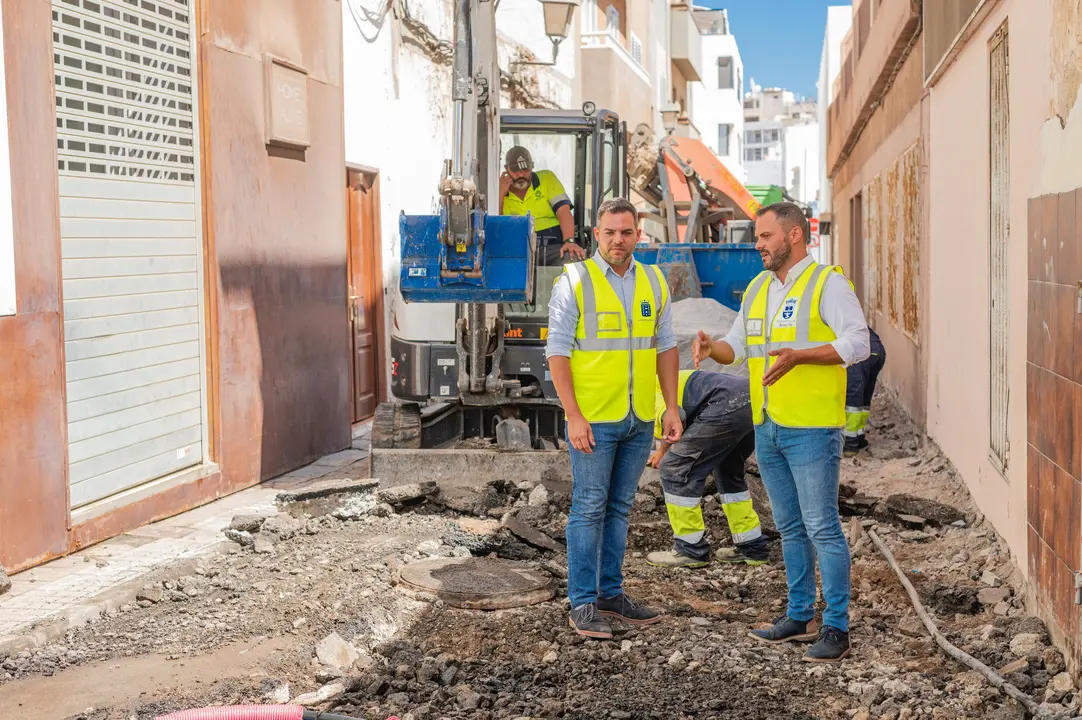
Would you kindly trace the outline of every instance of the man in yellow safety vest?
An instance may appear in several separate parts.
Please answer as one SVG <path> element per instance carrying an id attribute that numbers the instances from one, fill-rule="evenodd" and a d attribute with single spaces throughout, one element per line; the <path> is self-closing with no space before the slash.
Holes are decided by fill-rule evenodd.
<path id="1" fill-rule="evenodd" d="M 799 205 L 783 201 L 758 210 L 756 224 L 756 244 L 766 269 L 749 284 L 733 327 L 723 340 L 713 341 L 701 331 L 692 348 L 696 364 L 709 356 L 723 365 L 748 360 L 757 459 L 782 544 L 789 593 L 787 612 L 769 628 L 753 629 L 752 637 L 768 643 L 816 640 L 803 657 L 808 662 L 832 662 L 846 657 L 850 652 L 848 607 L 850 592 L 850 555 L 838 512 L 838 490 L 846 400 L 846 367 L 869 357 L 868 327 L 852 286 L 837 267 L 816 264 L 807 251 L 808 221 Z M 822 632 L 815 626 L 816 560 L 820 570 L 825 601 Z"/>
<path id="2" fill-rule="evenodd" d="M 637 239 L 637 211 L 626 199 L 616 198 L 600 204 L 595 232 L 599 252 L 591 259 L 567 265 L 554 285 L 549 304 L 549 332 L 546 351 L 552 379 L 565 412 L 572 474 L 572 507 L 567 525 L 569 622 L 580 636 L 607 639 L 614 635 L 605 617 L 613 617 L 641 627 L 661 620 L 659 613 L 631 600 L 623 591 L 622 565 L 626 547 L 629 514 L 643 469 L 651 452 L 655 406 L 655 380 L 658 376 L 666 409 L 663 414 L 664 440 L 677 443 L 682 430 L 676 393 L 679 362 L 676 336 L 672 329 L 670 299 L 666 279 L 658 267 L 635 262 L 633 253 Z"/>
<path id="3" fill-rule="evenodd" d="M 505 158 L 505 172 L 500 176 L 499 201 L 499 211 L 501 215 L 524 215 L 529 214 L 533 217 L 535 233 L 539 250 L 538 265 L 553 266 L 585 257 L 585 249 L 576 243 L 574 222 L 571 201 L 556 174 L 549 170 L 534 170 L 534 162 L 528 150 L 520 145 L 509 149 Z"/>

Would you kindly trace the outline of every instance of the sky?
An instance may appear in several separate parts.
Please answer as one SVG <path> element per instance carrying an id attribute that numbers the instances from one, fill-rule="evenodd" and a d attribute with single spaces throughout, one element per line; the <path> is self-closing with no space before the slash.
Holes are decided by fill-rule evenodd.
<path id="1" fill-rule="evenodd" d="M 841 0 L 696 0 L 695 5 L 718 9 L 727 8 L 732 33 L 736 36 L 744 66 L 745 92 L 749 88 L 748 80 L 753 79 L 762 87 L 781 87 L 814 99 L 817 95 L 816 83 L 818 79 L 822 47 L 828 6 L 849 4 Z"/>

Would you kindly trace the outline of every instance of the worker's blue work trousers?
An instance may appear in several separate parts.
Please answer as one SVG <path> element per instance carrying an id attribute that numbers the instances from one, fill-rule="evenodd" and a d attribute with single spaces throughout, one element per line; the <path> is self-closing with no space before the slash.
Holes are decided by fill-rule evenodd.
<path id="1" fill-rule="evenodd" d="M 878 337 L 874 333 L 870 335 L 870 356 L 864 360 L 847 367 L 846 420 L 845 437 L 855 439 L 864 435 L 870 412 L 878 377 L 885 364 L 886 356 L 885 349 Z"/>
<path id="2" fill-rule="evenodd" d="M 763 483 L 769 497 L 776 526 L 781 536 L 788 588 L 788 617 L 798 621 L 808 621 L 814 618 L 817 586 L 815 568 L 818 560 L 826 606 L 822 620 L 823 624 L 848 632 L 848 610 L 850 595 L 850 554 L 838 511 L 839 474 L 842 451 L 842 434 L 840 429 L 826 428 L 800 429 L 779 426 L 768 417 L 755 430 L 757 460 Z"/>
<path id="3" fill-rule="evenodd" d="M 653 423 L 639 420 L 630 412 L 628 417 L 618 423 L 591 423 L 595 444 L 590 455 L 569 447 L 572 475 L 572 506 L 566 529 L 568 560 L 568 593 L 572 608 L 596 602 L 598 598 L 614 598 L 623 592 L 622 564 L 626 549 L 629 515 L 641 476 L 651 451 L 653 440 Z"/>

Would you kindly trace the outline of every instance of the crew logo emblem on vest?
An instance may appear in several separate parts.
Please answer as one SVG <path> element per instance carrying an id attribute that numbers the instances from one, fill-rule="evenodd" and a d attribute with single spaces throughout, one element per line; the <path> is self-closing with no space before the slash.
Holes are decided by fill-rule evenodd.
<path id="1" fill-rule="evenodd" d="M 747 335 L 750 337 L 760 337 L 763 333 L 763 321 L 760 319 L 749 319 L 747 325 Z"/>
<path id="2" fill-rule="evenodd" d="M 777 320 L 773 325 L 774 328 L 785 328 L 794 327 L 796 322 L 796 311 L 799 298 L 795 297 L 790 297 L 785 300 Z"/>
<path id="3" fill-rule="evenodd" d="M 652 314 L 652 310 L 649 301 L 645 300 L 641 302 L 640 307 L 641 316 L 644 318 L 650 318 Z"/>

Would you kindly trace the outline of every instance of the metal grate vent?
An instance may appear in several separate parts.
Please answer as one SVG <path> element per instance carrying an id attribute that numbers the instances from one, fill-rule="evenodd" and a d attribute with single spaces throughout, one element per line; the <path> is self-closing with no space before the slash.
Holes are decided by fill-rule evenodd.
<path id="1" fill-rule="evenodd" d="M 188 0 L 53 0 L 54 52 L 59 169 L 62 175 L 93 175 L 187 183 L 194 183 L 191 36 Z"/>

